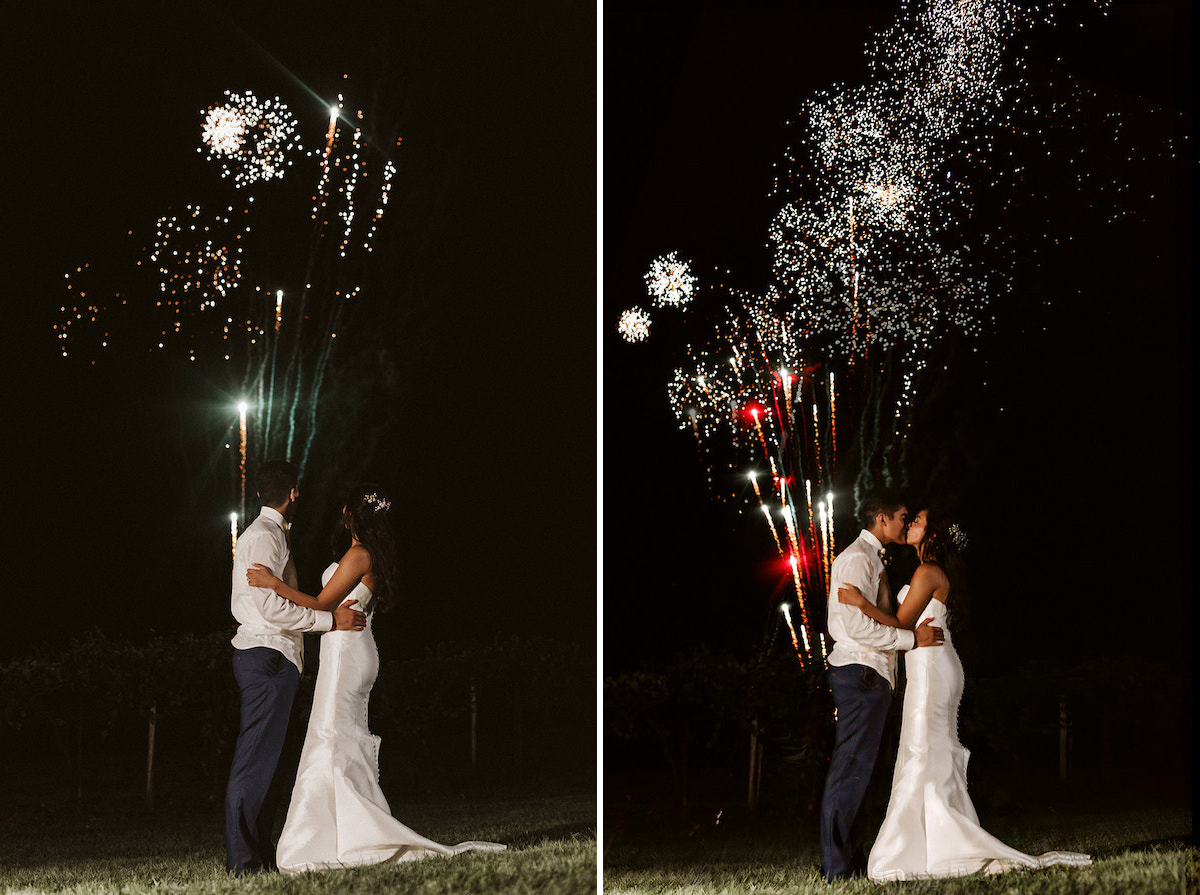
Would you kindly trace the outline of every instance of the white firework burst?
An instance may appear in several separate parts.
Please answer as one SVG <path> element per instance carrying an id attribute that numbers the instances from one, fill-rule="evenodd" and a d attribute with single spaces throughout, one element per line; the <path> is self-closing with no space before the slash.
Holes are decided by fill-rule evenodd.
<path id="1" fill-rule="evenodd" d="M 629 342 L 635 342 L 647 339 L 649 335 L 650 316 L 640 308 L 636 306 L 623 312 L 620 317 L 617 328 L 622 337 Z"/>
<path id="2" fill-rule="evenodd" d="M 680 307 L 687 303 L 692 297 L 697 277 L 691 274 L 688 262 L 680 261 L 674 251 L 654 260 L 644 278 L 649 292 L 654 300 L 653 305 L 659 307 Z"/>
<path id="3" fill-rule="evenodd" d="M 202 135 L 203 142 L 211 147 L 212 152 L 219 155 L 232 155 L 238 151 L 245 141 L 247 120 L 241 110 L 226 106 L 210 108 L 206 113 Z"/>
<path id="4" fill-rule="evenodd" d="M 291 164 L 287 154 L 301 149 L 294 119 L 287 106 L 276 97 L 272 100 L 260 100 L 248 91 L 244 95 L 225 91 L 225 103 L 211 106 L 203 112 L 202 142 L 209 150 L 208 158 L 220 161 L 223 177 L 232 177 L 237 187 L 247 186 L 257 181 L 284 176 L 285 168 Z"/>

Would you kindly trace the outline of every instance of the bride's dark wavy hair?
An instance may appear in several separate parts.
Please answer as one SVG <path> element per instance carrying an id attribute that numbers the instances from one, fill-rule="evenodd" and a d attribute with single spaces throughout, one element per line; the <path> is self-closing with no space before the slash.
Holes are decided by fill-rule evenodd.
<path id="1" fill-rule="evenodd" d="M 383 487 L 374 483 L 360 483 L 351 490 L 345 502 L 343 511 L 333 531 L 331 544 L 336 556 L 341 556 L 349 548 L 353 534 L 370 554 L 375 582 L 372 602 L 367 612 L 377 608 L 382 612 L 389 610 L 397 597 L 399 578 L 396 541 L 391 518 L 392 500 Z"/>
<path id="2" fill-rule="evenodd" d="M 922 561 L 934 562 L 940 566 L 946 574 L 950 584 L 951 591 L 949 607 L 954 611 L 955 631 L 964 629 L 967 623 L 968 609 L 966 571 L 962 556 L 962 550 L 954 535 L 957 520 L 937 507 L 923 507 L 926 514 L 926 529 L 920 547 Z"/>

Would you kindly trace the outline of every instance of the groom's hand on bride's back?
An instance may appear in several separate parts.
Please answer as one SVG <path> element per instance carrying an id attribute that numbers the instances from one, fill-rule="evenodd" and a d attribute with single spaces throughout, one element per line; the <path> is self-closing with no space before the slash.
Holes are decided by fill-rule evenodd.
<path id="1" fill-rule="evenodd" d="M 917 647 L 940 646 L 944 641 L 944 634 L 943 629 L 931 625 L 932 616 L 919 623 L 914 630 Z"/>
<path id="2" fill-rule="evenodd" d="M 353 600 L 334 608 L 333 613 L 335 630 L 362 630 L 365 626 L 366 618 L 363 612 L 355 608 L 357 601 Z"/>

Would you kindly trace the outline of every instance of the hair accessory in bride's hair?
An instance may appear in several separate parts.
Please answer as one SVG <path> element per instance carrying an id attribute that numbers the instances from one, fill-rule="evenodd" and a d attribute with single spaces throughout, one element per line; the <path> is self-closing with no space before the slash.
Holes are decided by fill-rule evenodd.
<path id="1" fill-rule="evenodd" d="M 947 529 L 947 533 L 957 549 L 961 551 L 965 549 L 968 543 L 968 537 L 962 528 L 956 523 L 952 523 Z"/>
<path id="2" fill-rule="evenodd" d="M 383 498 L 375 492 L 363 495 L 363 502 L 369 504 L 375 512 L 385 512 L 389 510 L 391 505 L 390 500 Z"/>

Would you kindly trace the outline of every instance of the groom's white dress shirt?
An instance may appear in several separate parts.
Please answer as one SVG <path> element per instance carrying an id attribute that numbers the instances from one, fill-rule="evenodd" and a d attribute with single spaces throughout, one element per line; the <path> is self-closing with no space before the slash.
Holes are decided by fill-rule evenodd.
<path id="1" fill-rule="evenodd" d="M 281 597 L 271 589 L 251 587 L 246 578 L 248 567 L 258 562 L 294 587 L 295 582 L 289 580 L 290 551 L 285 532 L 286 522 L 282 514 L 270 507 L 263 507 L 257 519 L 251 523 L 237 540 L 232 574 L 231 611 L 239 625 L 231 644 L 238 649 L 265 647 L 277 650 L 302 670 L 303 660 L 303 632 L 328 632 L 334 628 L 333 614 L 329 612 L 303 608 Z"/>
<path id="2" fill-rule="evenodd" d="M 872 533 L 864 529 L 856 540 L 834 559 L 830 572 L 830 591 L 828 597 L 828 630 L 835 643 L 828 655 L 829 664 L 835 666 L 858 664 L 873 668 L 895 687 L 895 651 L 912 649 L 916 645 L 913 631 L 883 625 L 870 618 L 856 607 L 838 601 L 838 589 L 844 584 L 854 585 L 872 604 L 877 605 L 881 579 L 885 573 L 882 559 L 883 545 Z"/>

